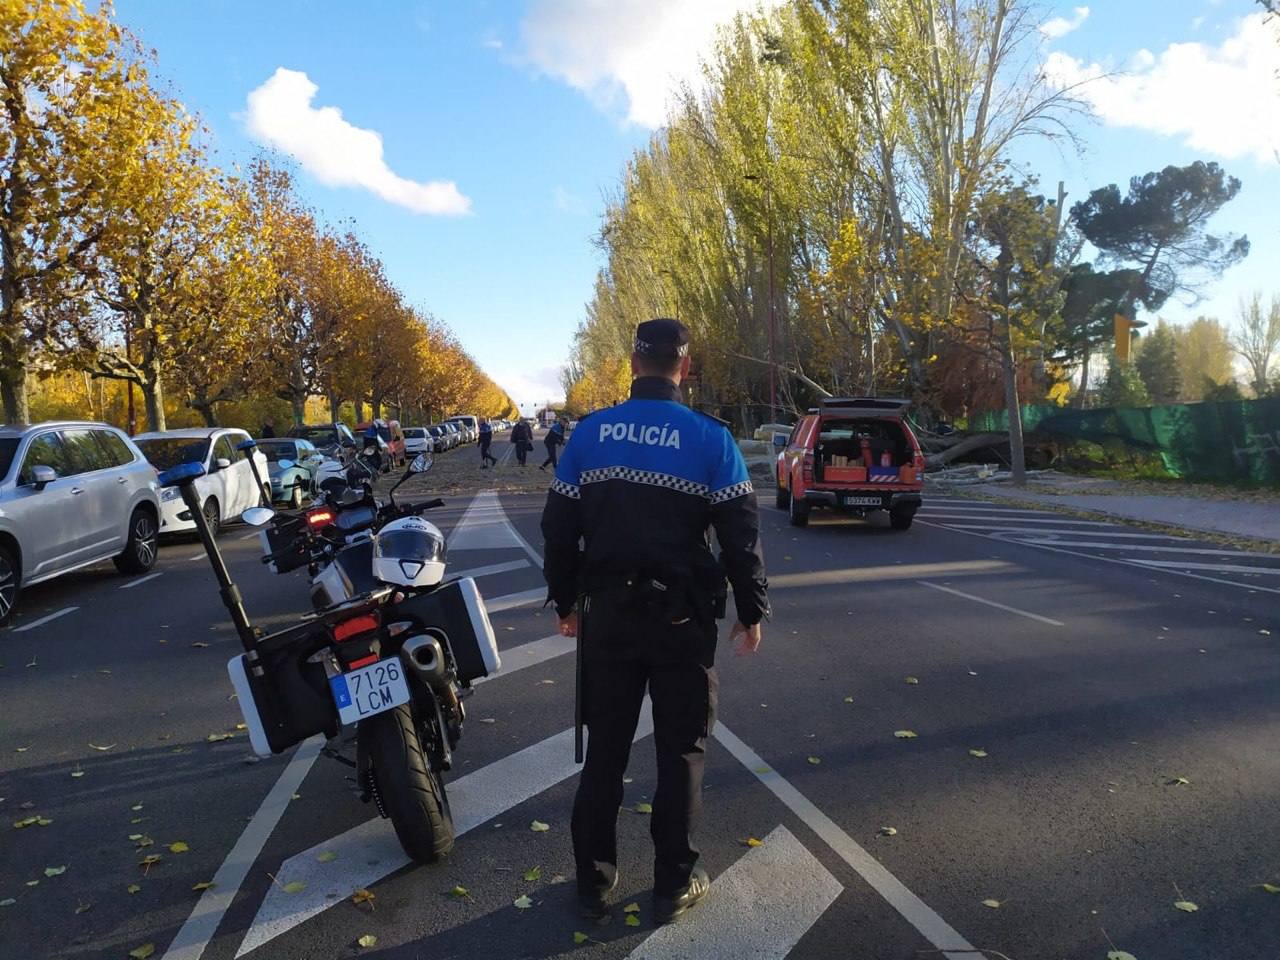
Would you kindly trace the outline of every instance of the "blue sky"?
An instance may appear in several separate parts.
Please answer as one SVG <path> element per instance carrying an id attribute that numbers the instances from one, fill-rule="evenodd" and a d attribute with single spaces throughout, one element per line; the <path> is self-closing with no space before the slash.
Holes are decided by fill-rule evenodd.
<path id="1" fill-rule="evenodd" d="M 591 241 L 601 211 L 629 156 L 659 122 L 672 76 L 688 76 L 718 21 L 747 3 L 733 0 L 407 0 L 359 4 L 247 0 L 116 0 L 117 17 L 158 52 L 159 73 L 211 128 L 221 165 L 244 161 L 269 141 L 296 157 L 302 194 L 331 222 L 353 219 L 404 294 L 448 323 L 483 367 L 521 403 L 559 395 L 557 376 L 601 261 Z M 1072 203 L 1093 188 L 1172 163 L 1214 158 L 1245 183 L 1240 198 L 1215 221 L 1216 229 L 1249 234 L 1254 251 L 1195 307 L 1169 305 L 1162 314 L 1178 322 L 1204 312 L 1230 319 L 1242 291 L 1280 291 L 1275 265 L 1280 257 L 1280 163 L 1279 44 L 1267 46 L 1247 0 L 1105 0 L 1080 13 L 1080 3 L 1047 4 L 1045 19 L 1060 18 L 1044 45 L 1055 77 L 1105 76 L 1085 88 L 1101 119 L 1079 128 L 1086 146 L 1082 156 L 1037 146 L 1020 154 L 1049 191 L 1063 178 Z"/>

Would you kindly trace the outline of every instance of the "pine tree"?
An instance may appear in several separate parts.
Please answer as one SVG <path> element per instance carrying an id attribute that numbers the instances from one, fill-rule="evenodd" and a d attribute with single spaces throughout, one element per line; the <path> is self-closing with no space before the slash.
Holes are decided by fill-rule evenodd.
<path id="1" fill-rule="evenodd" d="M 1135 365 L 1152 401 L 1159 404 L 1175 402 L 1181 398 L 1182 390 L 1181 373 L 1179 364 L 1177 339 L 1172 329 L 1161 319 L 1154 330 L 1140 340 Z"/>
<path id="2" fill-rule="evenodd" d="M 1151 399 L 1146 386 L 1133 363 L 1118 360 L 1113 353 L 1109 359 L 1108 371 L 1100 392 L 1100 398 L 1103 406 L 1112 407 L 1142 407 L 1151 405 Z"/>

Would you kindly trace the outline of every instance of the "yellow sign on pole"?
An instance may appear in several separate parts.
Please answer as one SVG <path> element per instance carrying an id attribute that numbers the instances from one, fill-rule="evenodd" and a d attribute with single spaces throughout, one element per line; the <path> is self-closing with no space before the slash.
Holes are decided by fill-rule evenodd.
<path id="1" fill-rule="evenodd" d="M 1131 321 L 1122 314 L 1116 314 L 1114 318 L 1114 341 L 1116 358 L 1121 362 L 1128 362 L 1130 358 L 1133 325 Z"/>

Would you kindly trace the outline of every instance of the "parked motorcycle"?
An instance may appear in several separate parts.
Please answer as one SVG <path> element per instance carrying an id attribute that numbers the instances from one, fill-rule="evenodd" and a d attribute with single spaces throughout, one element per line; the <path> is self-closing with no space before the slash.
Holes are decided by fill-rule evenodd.
<path id="1" fill-rule="evenodd" d="M 265 634 L 252 625 L 216 543 L 202 515 L 194 482 L 204 472 L 201 464 L 183 464 L 160 475 L 161 486 L 177 486 L 191 511 L 226 605 L 245 652 L 230 659 L 228 670 L 254 751 L 262 757 L 281 752 L 320 733 L 332 742 L 322 752 L 355 768 L 359 796 L 390 820 L 407 855 L 418 862 L 431 863 L 453 848 L 454 830 L 443 777 L 450 768 L 465 717 L 463 699 L 471 694 L 473 682 L 500 670 L 500 657 L 482 597 L 472 578 L 445 580 L 446 546 L 438 529 L 419 515 L 443 503 L 436 501 L 384 510 L 369 540 L 369 569 L 360 590 L 276 633 Z M 344 756 L 333 743 L 343 726 L 354 726 L 355 759 Z M 251 508 L 244 519 L 255 526 L 270 523 L 276 514 L 268 508 Z M 430 469 L 431 459 L 423 454 L 410 464 L 400 482 Z"/>

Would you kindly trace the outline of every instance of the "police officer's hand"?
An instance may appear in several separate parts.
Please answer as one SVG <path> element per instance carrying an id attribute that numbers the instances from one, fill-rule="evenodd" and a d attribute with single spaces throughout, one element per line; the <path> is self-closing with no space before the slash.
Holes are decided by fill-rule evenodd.
<path id="1" fill-rule="evenodd" d="M 565 617 L 560 619 L 559 624 L 559 631 L 562 636 L 567 637 L 576 637 L 578 630 L 578 616 L 576 611 L 572 611 Z"/>
<path id="2" fill-rule="evenodd" d="M 742 656 L 754 654 L 760 645 L 762 637 L 761 624 L 757 623 L 749 627 L 746 626 L 739 621 L 734 623 L 729 635 L 730 642 L 734 643 L 735 655 Z"/>

